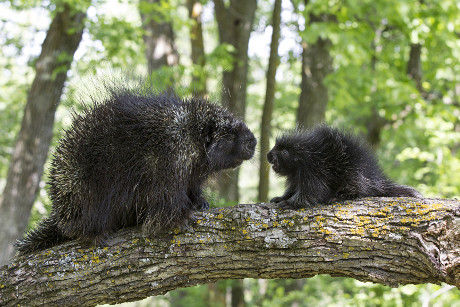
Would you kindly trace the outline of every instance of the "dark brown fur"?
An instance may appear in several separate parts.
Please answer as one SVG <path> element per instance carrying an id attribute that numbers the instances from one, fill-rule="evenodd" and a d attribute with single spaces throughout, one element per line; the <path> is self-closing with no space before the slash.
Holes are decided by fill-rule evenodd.
<path id="1" fill-rule="evenodd" d="M 274 148 L 268 153 L 267 158 L 273 166 L 274 171 L 280 175 L 287 177 L 287 190 L 281 197 L 275 197 L 271 201 L 285 208 L 298 208 L 316 206 L 320 204 L 329 204 L 334 201 L 341 201 L 364 197 L 396 197 L 400 196 L 409 197 L 421 197 L 421 194 L 411 187 L 396 184 L 387 178 L 379 166 L 377 161 L 368 146 L 353 135 L 325 125 L 320 125 L 309 131 L 297 130 L 283 135 L 277 139 Z"/>
<path id="2" fill-rule="evenodd" d="M 49 192 L 53 207 L 50 216 L 44 219 L 17 244 L 19 251 L 26 253 L 50 247 L 64 241 L 75 239 L 100 243 L 109 235 L 124 227 L 142 224 L 146 235 L 151 236 L 160 230 L 184 226 L 193 216 L 193 210 L 207 209 L 209 205 L 202 195 L 202 186 L 210 175 L 224 169 L 236 167 L 253 156 L 256 143 L 255 137 L 243 122 L 224 109 L 203 99 L 195 98 L 183 100 L 174 95 L 156 93 L 145 89 L 131 90 L 120 88 L 109 88 L 110 97 L 85 108 L 81 114 L 75 114 L 72 126 L 66 131 L 57 148 L 52 161 L 49 182 Z"/>

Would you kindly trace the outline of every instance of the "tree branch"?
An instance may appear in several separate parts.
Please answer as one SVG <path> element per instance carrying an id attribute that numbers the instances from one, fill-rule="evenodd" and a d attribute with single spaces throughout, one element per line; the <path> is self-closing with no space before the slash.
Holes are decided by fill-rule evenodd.
<path id="1" fill-rule="evenodd" d="M 197 220 L 186 232 L 173 231 L 159 234 L 156 239 L 144 239 L 139 227 L 119 231 L 104 248 L 84 247 L 75 240 L 35 254 L 14 258 L 10 264 L 0 269 L 0 306 L 6 306 L 63 306 L 76 305 L 93 306 L 97 304 L 139 300 L 148 296 L 163 294 L 173 289 L 212 282 L 220 279 L 259 278 L 303 278 L 321 274 L 351 277 L 359 280 L 385 284 L 393 287 L 403 284 L 438 283 L 444 282 L 460 288 L 460 200 L 392 198 L 371 198 L 356 201 L 295 211 L 278 209 L 272 205 L 260 204 L 211 209 L 207 212 L 196 212 Z"/>

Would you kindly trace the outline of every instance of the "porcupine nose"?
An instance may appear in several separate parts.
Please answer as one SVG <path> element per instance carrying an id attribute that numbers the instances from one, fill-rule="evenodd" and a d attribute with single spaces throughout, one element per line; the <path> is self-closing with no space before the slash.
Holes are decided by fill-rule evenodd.
<path id="1" fill-rule="evenodd" d="M 274 164 L 274 155 L 272 151 L 270 151 L 269 153 L 268 151 L 267 158 L 268 162 L 272 164 Z"/>
<path id="2" fill-rule="evenodd" d="M 256 138 L 252 135 L 248 141 L 247 142 L 247 147 L 249 151 L 254 152 L 255 150 L 255 149 L 257 142 Z"/>
<path id="3" fill-rule="evenodd" d="M 255 150 L 255 147 L 257 142 L 254 136 L 252 134 L 248 136 L 247 136 L 243 139 L 243 143 L 241 149 L 241 158 L 245 160 L 248 160 L 252 158 L 254 154 Z"/>

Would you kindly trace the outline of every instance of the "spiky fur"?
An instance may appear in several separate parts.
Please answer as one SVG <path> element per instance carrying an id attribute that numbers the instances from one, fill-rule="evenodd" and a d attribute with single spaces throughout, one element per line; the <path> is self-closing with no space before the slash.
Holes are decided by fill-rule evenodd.
<path id="1" fill-rule="evenodd" d="M 411 187 L 396 184 L 387 178 L 379 166 L 378 162 L 367 145 L 352 134 L 323 124 L 308 131 L 298 129 L 287 133 L 277 138 L 274 148 L 268 153 L 267 158 L 273 166 L 274 171 L 280 175 L 287 176 L 287 188 L 283 196 L 273 198 L 271 201 L 285 208 L 298 208 L 315 206 L 321 204 L 329 204 L 334 201 L 340 201 L 366 197 L 396 197 L 400 196 L 413 197 L 421 197 L 421 194 Z"/>
<path id="2" fill-rule="evenodd" d="M 129 89 L 118 86 L 109 88 L 109 97 L 91 106 L 85 106 L 81 114 L 74 114 L 73 122 L 60 141 L 52 160 L 49 181 L 49 194 L 52 201 L 52 211 L 49 217 L 43 220 L 17 244 L 19 252 L 26 253 L 50 247 L 58 243 L 72 239 L 102 243 L 107 236 L 124 227 L 142 224 L 146 235 L 150 237 L 162 229 L 184 226 L 193 215 L 193 210 L 206 209 L 210 206 L 202 195 L 202 186 L 210 175 L 223 169 L 236 167 L 253 156 L 257 140 L 243 122 L 221 107 L 199 98 L 181 99 L 173 94 L 159 94 L 147 89 Z"/>

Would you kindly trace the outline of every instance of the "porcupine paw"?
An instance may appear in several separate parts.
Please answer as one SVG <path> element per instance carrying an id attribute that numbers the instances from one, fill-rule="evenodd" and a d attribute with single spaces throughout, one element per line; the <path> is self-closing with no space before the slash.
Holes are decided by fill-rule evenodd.
<path id="1" fill-rule="evenodd" d="M 271 199 L 270 202 L 273 203 L 279 203 L 283 201 L 284 200 L 286 200 L 282 197 L 275 197 Z"/>
<path id="2" fill-rule="evenodd" d="M 195 208 L 196 210 L 201 211 L 205 211 L 209 209 L 210 205 L 208 201 L 207 202 L 204 198 L 202 199 L 196 203 Z"/>

